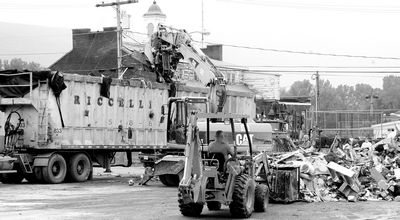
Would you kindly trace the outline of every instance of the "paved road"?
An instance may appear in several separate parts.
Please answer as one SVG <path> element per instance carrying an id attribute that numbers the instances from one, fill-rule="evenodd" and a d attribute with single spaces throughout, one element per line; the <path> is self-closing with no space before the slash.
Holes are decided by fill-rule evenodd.
<path id="1" fill-rule="evenodd" d="M 10 185 L 0 184 L 0 219 L 127 219 L 190 219 L 180 215 L 177 202 L 177 189 L 164 186 L 157 182 L 152 182 L 147 186 L 128 186 L 128 176 L 116 177 L 96 176 L 94 180 L 86 183 L 68 183 L 55 185 L 35 184 L 35 185 L 24 183 L 16 185 Z M 367 202 L 349 203 L 345 202 L 327 203 L 298 203 L 290 204 L 271 204 L 267 213 L 254 213 L 251 219 L 277 219 L 281 220 L 288 219 L 367 219 L 400 219 L 400 202 Z M 226 207 L 220 212 L 209 212 L 205 207 L 202 219 L 230 219 L 229 211 Z"/>

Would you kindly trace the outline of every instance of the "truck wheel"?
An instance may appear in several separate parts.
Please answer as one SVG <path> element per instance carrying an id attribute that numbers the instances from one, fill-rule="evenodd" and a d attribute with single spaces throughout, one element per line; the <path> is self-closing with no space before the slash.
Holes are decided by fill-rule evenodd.
<path id="1" fill-rule="evenodd" d="M 0 181 L 5 184 L 16 184 L 21 183 L 24 178 L 22 171 L 20 169 L 18 164 L 14 163 L 13 168 L 15 170 L 17 170 L 17 173 L 2 173 L 0 176 Z"/>
<path id="2" fill-rule="evenodd" d="M 64 181 L 66 174 L 67 168 L 65 160 L 60 154 L 54 154 L 49 158 L 48 165 L 49 166 L 43 167 L 42 168 L 43 179 L 45 183 L 55 184 L 60 183 Z"/>
<path id="3" fill-rule="evenodd" d="M 159 175 L 160 182 L 164 185 L 167 186 L 169 186 L 169 184 L 166 179 L 166 175 Z"/>
<path id="4" fill-rule="evenodd" d="M 184 202 L 184 198 L 186 197 L 190 197 L 190 195 L 184 195 L 181 191 L 178 195 L 178 200 L 180 211 L 182 215 L 192 217 L 196 217 L 200 216 L 201 213 L 204 205 L 201 203 L 193 203 L 195 202 L 186 203 Z"/>
<path id="5" fill-rule="evenodd" d="M 42 171 L 41 167 L 33 167 L 32 172 L 33 173 L 29 173 L 25 175 L 25 179 L 30 183 L 43 183 L 43 178 Z"/>
<path id="6" fill-rule="evenodd" d="M 162 183 L 166 186 L 179 186 L 179 184 L 180 180 L 178 175 L 172 174 L 162 174 L 164 175 L 159 175 L 159 178 Z"/>
<path id="7" fill-rule="evenodd" d="M 242 174 L 238 176 L 237 175 L 235 182 L 234 191 L 232 197 L 232 201 L 229 206 L 230 210 L 231 213 L 233 217 L 242 218 L 246 218 L 250 217 L 254 209 L 255 191 L 255 184 L 254 180 L 248 175 L 246 174 Z"/>
<path id="8" fill-rule="evenodd" d="M 89 158 L 84 154 L 82 152 L 71 157 L 69 161 L 68 162 L 68 176 L 72 181 L 79 182 L 83 182 L 87 180 L 88 180 L 91 170 L 91 164 Z"/>
<path id="9" fill-rule="evenodd" d="M 268 209 L 267 208 L 269 201 L 269 191 L 268 187 L 264 184 L 257 184 L 255 188 L 255 194 L 254 211 L 257 212 L 264 212 Z"/>
<path id="10" fill-rule="evenodd" d="M 209 201 L 211 202 L 207 202 L 207 206 L 210 211 L 216 211 L 221 209 L 221 203 L 217 201 Z"/>
<path id="11" fill-rule="evenodd" d="M 180 180 L 178 175 L 174 174 L 167 174 L 166 177 L 166 179 L 170 186 L 175 186 L 175 187 L 179 186 L 179 184 Z"/>
<path id="12" fill-rule="evenodd" d="M 30 183 L 37 183 L 37 181 L 34 173 L 29 173 L 25 175 L 24 178 Z"/>
<path id="13" fill-rule="evenodd" d="M 42 168 L 40 167 L 34 167 L 33 170 L 33 172 L 37 181 L 37 183 L 44 183 L 43 174 L 42 172 Z"/>

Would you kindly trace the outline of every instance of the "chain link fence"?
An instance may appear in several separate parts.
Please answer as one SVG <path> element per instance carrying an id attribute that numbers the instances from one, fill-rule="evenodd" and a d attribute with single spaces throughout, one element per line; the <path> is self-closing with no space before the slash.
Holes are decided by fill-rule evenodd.
<path id="1" fill-rule="evenodd" d="M 333 135 L 338 134 L 343 137 L 373 137 L 373 130 L 370 125 L 385 123 L 384 122 L 383 112 L 379 111 L 369 112 L 371 111 L 317 111 L 319 112 L 312 111 L 308 111 L 306 118 L 306 123 L 307 129 L 309 129 L 316 125 L 322 130 L 324 135 Z"/>

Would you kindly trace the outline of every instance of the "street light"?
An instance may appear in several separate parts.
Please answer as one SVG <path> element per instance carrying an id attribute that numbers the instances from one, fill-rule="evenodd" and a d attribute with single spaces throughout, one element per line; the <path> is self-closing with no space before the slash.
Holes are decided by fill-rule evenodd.
<path id="1" fill-rule="evenodd" d="M 202 38 L 201 41 L 201 45 L 203 49 L 204 45 L 203 47 L 204 41 L 204 36 L 206 36 L 210 35 L 210 32 L 204 31 L 192 31 L 194 32 L 190 32 L 189 35 L 195 34 L 196 33 L 201 34 Z"/>

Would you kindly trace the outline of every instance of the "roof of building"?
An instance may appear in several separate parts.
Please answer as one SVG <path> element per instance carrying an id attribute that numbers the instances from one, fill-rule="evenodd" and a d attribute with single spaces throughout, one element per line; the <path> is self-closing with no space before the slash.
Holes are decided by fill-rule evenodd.
<path id="1" fill-rule="evenodd" d="M 151 17 L 156 16 L 164 18 L 166 18 L 166 15 L 162 12 L 160 7 L 157 5 L 156 1 L 153 1 L 153 3 L 149 8 L 147 12 L 142 16 L 145 17 Z"/>
<path id="2" fill-rule="evenodd" d="M 116 69 L 117 63 L 116 33 L 113 28 L 104 28 L 104 31 L 96 32 L 91 32 L 90 29 L 73 29 L 73 49 L 49 67 L 52 70 L 57 70 L 68 73 L 76 73 L 86 75 L 88 74 L 97 76 L 101 74 L 113 77 L 117 77 Z M 123 57 L 122 62 L 122 66 L 128 68 L 128 70 L 124 75 L 125 78 L 143 78 L 147 80 L 155 81 L 156 77 L 154 73 L 150 73 L 148 68 L 147 62 L 144 54 L 137 51 L 133 51 L 123 45 L 122 52 Z"/>

